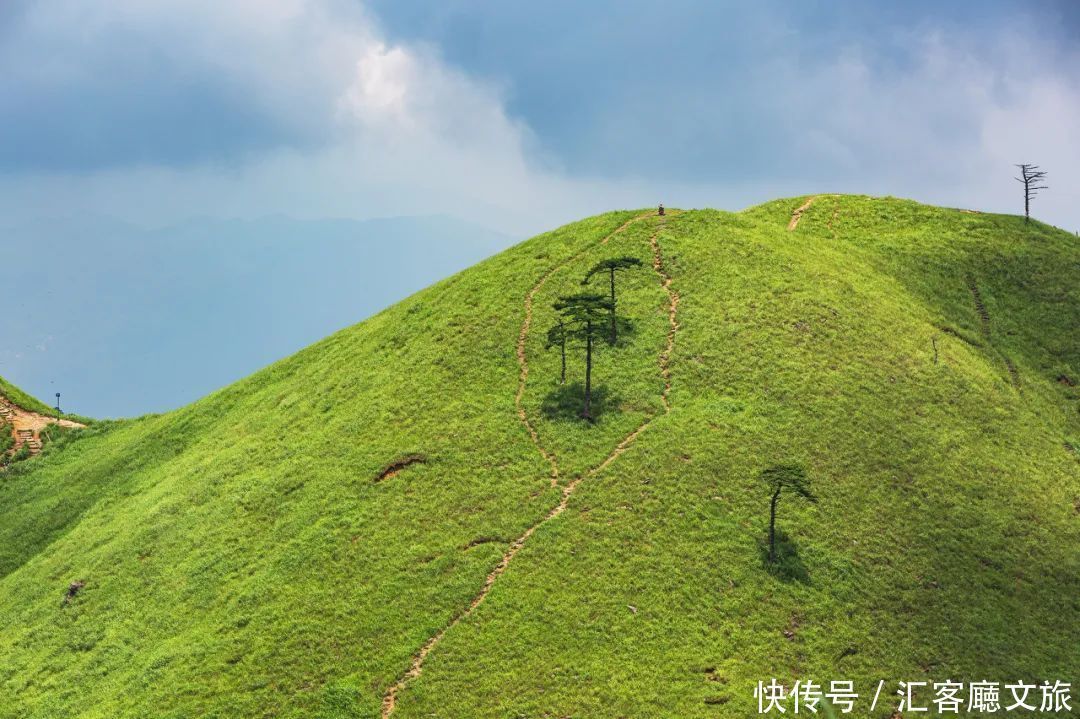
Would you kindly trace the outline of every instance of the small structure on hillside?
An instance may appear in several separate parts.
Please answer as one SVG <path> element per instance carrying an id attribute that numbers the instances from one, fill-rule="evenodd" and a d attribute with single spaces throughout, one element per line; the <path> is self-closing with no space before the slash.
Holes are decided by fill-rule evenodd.
<path id="1" fill-rule="evenodd" d="M 43 447 L 41 431 L 53 425 L 65 428 L 85 428 L 84 424 L 66 419 L 59 419 L 59 409 L 55 418 L 29 411 L 17 405 L 5 396 L 0 393 L 0 432 L 8 433 L 9 429 L 13 441 L 7 451 L 7 457 L 13 457 L 25 446 L 31 455 L 39 454 Z"/>

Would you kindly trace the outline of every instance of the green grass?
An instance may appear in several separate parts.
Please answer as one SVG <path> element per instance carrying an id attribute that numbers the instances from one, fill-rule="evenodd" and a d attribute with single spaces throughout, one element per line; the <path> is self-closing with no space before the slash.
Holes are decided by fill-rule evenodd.
<path id="1" fill-rule="evenodd" d="M 0 394 L 8 398 L 9 400 L 25 410 L 41 414 L 54 415 L 55 409 L 50 407 L 6 380 L 0 376 Z"/>
<path id="2" fill-rule="evenodd" d="M 43 446 L 43 452 L 53 453 L 78 438 L 98 433 L 118 423 L 113 421 L 103 423 L 76 415 L 66 414 L 62 417 L 94 427 L 94 431 L 82 428 L 67 428 L 51 425 L 38 434 Z M 12 455 L 7 454 L 15 444 L 10 425 L 0 423 L 0 466 L 4 471 L 17 472 L 27 471 L 27 467 L 22 464 L 25 460 L 33 458 L 28 447 L 23 447 Z M 55 417 L 55 409 L 49 407 L 0 376 L 0 395 L 24 409 L 51 417 Z"/>
<path id="3" fill-rule="evenodd" d="M 558 267 L 535 297 L 524 407 L 567 482 L 601 463 L 632 429 L 652 420 L 624 454 L 578 486 L 565 513 L 538 528 L 478 608 L 448 632 L 398 698 L 397 717 L 705 717 L 753 715 L 757 680 L 852 679 L 867 693 L 878 680 L 1071 679 L 1080 663 L 1080 458 L 1064 446 L 1080 437 L 1080 389 L 1057 380 L 1080 377 L 1080 249 L 1072 235 L 1014 217 L 966 214 L 901 200 L 820 196 L 788 233 L 789 213 L 806 198 L 775 201 L 737 214 L 708 210 L 640 220 L 602 246 L 598 242 L 638 212 L 609 213 L 536 237 L 176 413 L 120 423 L 68 442 L 0 479 L 0 717 L 377 717 L 383 693 L 406 670 L 415 651 L 470 604 L 510 543 L 557 505 L 560 492 L 516 415 L 517 343 L 525 295 L 551 267 Z M 620 309 L 633 324 L 617 347 L 598 350 L 594 377 L 602 398 L 594 425 L 573 418 L 576 397 L 557 385 L 559 353 L 542 347 L 557 295 L 580 290 L 580 278 L 598 259 L 634 255 L 646 264 L 620 275 Z M 780 500 L 786 572 L 771 572 L 762 562 L 769 498 L 758 472 L 780 462 L 805 465 L 818 504 Z M 667 297 L 651 266 L 654 231 L 680 299 L 669 414 L 660 400 Z M 385 467 L 412 454 L 427 458 L 377 482 Z M 973 301 L 974 280 L 991 320 L 987 337 Z M 567 384 L 581 383 L 584 362 L 572 352 Z M 69 604 L 63 596 L 76 579 L 87 583 Z"/>
<path id="4" fill-rule="evenodd" d="M 23 409 L 32 412 L 52 417 L 56 414 L 55 407 L 51 407 L 29 394 L 25 392 L 0 376 L 0 394 Z M 96 420 L 74 414 L 64 413 L 63 418 L 89 425 Z"/>

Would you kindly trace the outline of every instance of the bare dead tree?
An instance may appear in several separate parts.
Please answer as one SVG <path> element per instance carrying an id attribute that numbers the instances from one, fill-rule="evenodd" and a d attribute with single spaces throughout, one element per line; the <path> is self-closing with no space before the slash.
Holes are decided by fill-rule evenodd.
<path id="1" fill-rule="evenodd" d="M 1038 165 L 1026 164 L 1015 165 L 1020 169 L 1021 177 L 1013 178 L 1024 185 L 1025 221 L 1030 221 L 1030 203 L 1032 199 L 1039 190 L 1048 189 L 1048 186 L 1039 184 L 1045 180 L 1046 172 L 1039 169 Z"/>

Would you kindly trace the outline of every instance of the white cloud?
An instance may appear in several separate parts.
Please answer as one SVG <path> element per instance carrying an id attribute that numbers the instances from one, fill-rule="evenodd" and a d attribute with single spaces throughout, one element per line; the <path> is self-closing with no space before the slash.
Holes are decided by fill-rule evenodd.
<path id="1" fill-rule="evenodd" d="M 342 110 L 348 115 L 361 118 L 373 123 L 406 121 L 410 119 L 406 103 L 410 100 L 415 101 L 415 80 L 416 69 L 414 59 L 400 47 L 388 48 L 382 43 L 368 49 L 363 57 L 356 63 L 356 79 L 342 99 Z"/>
<path id="2" fill-rule="evenodd" d="M 1080 111 L 1080 92 L 1075 82 L 1071 84 L 1061 77 L 1043 76 L 1022 84 L 1016 91 L 1016 101 L 1006 106 L 996 106 L 988 109 L 980 133 L 981 144 L 989 161 L 987 165 L 999 174 L 1003 165 L 1022 162 L 1035 162 L 1048 172 L 1049 189 L 1040 193 L 1035 202 L 1035 213 L 1063 225 L 1072 232 L 1080 229 Z M 1003 195 L 997 201 L 1004 206 L 1019 207 L 1019 185 L 1013 183 L 1009 188 L 1008 203 Z"/>
<path id="3" fill-rule="evenodd" d="M 25 53 L 42 32 L 91 56 L 116 33 L 138 37 L 164 50 L 179 67 L 208 68 L 228 78 L 277 122 L 325 135 L 322 143 L 312 147 L 273 149 L 236 166 L 212 162 L 199 166 L 127 166 L 88 173 L 25 173 L 2 179 L 9 207 L 50 212 L 58 205 L 75 212 L 83 209 L 154 223 L 194 214 L 250 215 L 276 211 L 301 216 L 335 215 L 354 216 L 446 212 L 520 231 L 533 230 L 596 208 L 596 183 L 582 183 L 538 169 L 527 159 L 528 128 L 508 117 L 498 91 L 443 63 L 433 48 L 389 43 L 364 11 L 327 0 L 160 1 L 116 0 L 106 6 L 93 0 L 68 0 L 34 7 L 23 36 Z M 80 69 L 68 67 L 77 83 Z"/>
<path id="4" fill-rule="evenodd" d="M 1051 173 L 1051 190 L 1042 195 L 1035 206 L 1038 216 L 1073 228 L 1080 227 L 1080 212 L 1076 207 L 1080 168 L 1080 77 L 1070 70 L 1078 67 L 1076 56 L 1048 56 L 1035 37 L 1013 34 L 993 39 L 994 57 L 979 56 L 965 39 L 932 33 L 912 41 L 911 64 L 902 70 L 882 71 L 874 57 L 856 49 L 842 54 L 838 60 L 802 74 L 790 97 L 808 131 L 802 151 L 821 164 L 839 163 L 850 173 L 841 190 L 907 196 L 933 203 L 1016 213 L 1020 207 L 1018 186 L 1011 180 L 1014 162 L 1037 162 Z"/>
<path id="5" fill-rule="evenodd" d="M 1050 171 L 1051 189 L 1037 201 L 1038 215 L 1071 228 L 1080 227 L 1076 190 L 1080 155 L 1076 128 L 1080 102 L 1075 57 L 1045 59 L 1028 35 L 1012 35 L 995 44 L 995 57 L 982 56 L 958 38 L 931 33 L 909 41 L 914 62 L 904 70 L 884 69 L 875 49 L 852 47 L 819 65 L 801 63 L 795 54 L 773 58 L 766 73 L 783 97 L 755 109 L 787 112 L 791 160 L 787 173 L 753 184 L 721 179 L 714 183 L 658 183 L 646 177 L 576 178 L 538 160 L 540 143 L 527 126 L 509 115 L 499 89 L 446 64 L 433 47 L 392 43 L 362 7 L 336 0 L 112 0 L 58 0 L 35 4 L 14 51 L 28 54 L 24 82 L 82 76 L 78 55 L 100 54 L 117 35 L 142 38 L 195 78 L 207 70 L 232 82 L 244 99 L 281 124 L 318 142 L 265 149 L 241 162 L 181 166 L 149 165 L 76 173 L 42 172 L 0 178 L 0 210 L 16 213 L 88 210 L 156 224 L 193 214 L 248 216 L 279 212 L 301 217 L 382 215 L 447 212 L 510 231 L 536 231 L 573 218 L 616 207 L 649 205 L 661 200 L 673 205 L 736 208 L 776 196 L 835 190 L 911 196 L 930 202 L 1015 212 L 1017 193 L 1009 174 L 1012 162 L 1037 161 Z M 71 45 L 73 55 L 63 58 L 38 57 L 33 48 L 43 37 Z M 821 177 L 843 177 L 842 187 L 826 186 Z"/>

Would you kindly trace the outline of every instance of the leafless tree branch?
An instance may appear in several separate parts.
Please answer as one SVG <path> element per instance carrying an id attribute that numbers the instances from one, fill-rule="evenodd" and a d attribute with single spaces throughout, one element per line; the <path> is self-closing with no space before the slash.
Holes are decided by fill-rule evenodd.
<path id="1" fill-rule="evenodd" d="M 1024 185 L 1025 221 L 1030 221 L 1030 204 L 1032 199 L 1039 190 L 1048 189 L 1048 185 L 1039 185 L 1038 183 L 1044 181 L 1047 173 L 1041 169 L 1036 165 L 1024 163 L 1015 165 L 1021 170 L 1021 177 L 1013 178 Z"/>

